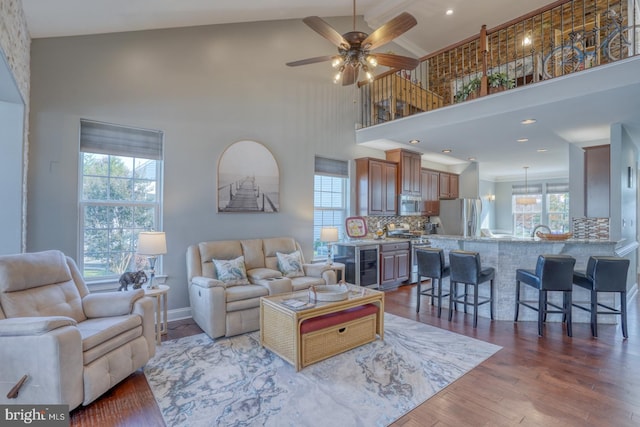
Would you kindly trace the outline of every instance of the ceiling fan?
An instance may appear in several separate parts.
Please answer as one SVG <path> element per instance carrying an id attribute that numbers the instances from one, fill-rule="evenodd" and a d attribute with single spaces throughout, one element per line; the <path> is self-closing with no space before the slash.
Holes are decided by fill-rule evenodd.
<path id="1" fill-rule="evenodd" d="M 411 70 L 416 68 L 420 62 L 416 59 L 389 53 L 372 53 L 371 51 L 391 41 L 416 25 L 417 21 L 411 14 L 404 12 L 389 21 L 369 35 L 355 30 L 356 14 L 356 0 L 353 0 L 353 31 L 341 35 L 332 27 L 318 16 L 304 17 L 303 22 L 319 34 L 338 47 L 338 54 L 310 58 L 287 63 L 288 66 L 298 66 L 327 61 L 332 61 L 333 67 L 339 69 L 333 81 L 337 83 L 342 79 L 342 85 L 347 86 L 356 82 L 360 68 L 365 72 L 368 79 L 372 81 L 374 76 L 371 70 L 378 64 L 393 68 Z"/>

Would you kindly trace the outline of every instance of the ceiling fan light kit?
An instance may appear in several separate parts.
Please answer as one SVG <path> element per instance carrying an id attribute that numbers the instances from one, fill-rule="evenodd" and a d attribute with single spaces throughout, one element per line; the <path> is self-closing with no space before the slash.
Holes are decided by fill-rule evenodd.
<path id="1" fill-rule="evenodd" d="M 346 86 L 355 83 L 361 68 L 369 82 L 374 80 L 374 75 L 372 71 L 378 64 L 397 69 L 414 70 L 420 62 L 413 58 L 392 54 L 375 53 L 371 51 L 391 41 L 407 31 L 418 23 L 410 13 L 402 13 L 389 21 L 369 35 L 369 34 L 355 30 L 356 10 L 354 0 L 353 5 L 353 31 L 341 35 L 332 27 L 318 16 L 312 16 L 302 19 L 305 24 L 338 47 L 338 55 L 316 57 L 287 63 L 288 66 L 298 66 L 327 61 L 331 61 L 333 67 L 338 70 L 334 77 L 334 84 L 342 81 L 342 85 Z"/>

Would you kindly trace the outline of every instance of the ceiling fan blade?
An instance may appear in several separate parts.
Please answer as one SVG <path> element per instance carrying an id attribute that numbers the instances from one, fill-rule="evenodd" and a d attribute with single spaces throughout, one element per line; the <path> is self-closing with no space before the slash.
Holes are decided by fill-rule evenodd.
<path id="1" fill-rule="evenodd" d="M 338 47 L 344 46 L 347 50 L 350 46 L 349 43 L 345 40 L 343 36 L 327 23 L 319 17 L 315 16 L 311 16 L 303 19 L 303 22 L 309 26 L 312 29 Z"/>
<path id="2" fill-rule="evenodd" d="M 356 82 L 358 74 L 359 68 L 354 67 L 350 65 L 346 65 L 342 73 L 342 84 L 343 86 L 347 86 L 352 84 Z"/>
<path id="3" fill-rule="evenodd" d="M 419 60 L 414 58 L 392 54 L 380 53 L 374 53 L 376 54 L 371 54 L 376 60 L 379 65 L 387 66 L 393 68 L 408 70 L 412 70 L 416 68 L 419 64 Z"/>
<path id="4" fill-rule="evenodd" d="M 309 58 L 301 60 L 286 63 L 287 66 L 292 66 L 290 67 L 305 65 L 310 64 L 327 61 L 333 60 L 335 58 L 340 56 L 336 55 L 328 55 L 326 56 L 322 56 Z"/>
<path id="5" fill-rule="evenodd" d="M 403 12 L 383 25 L 372 33 L 362 42 L 362 46 L 370 50 L 373 50 L 389 42 L 407 31 L 416 25 L 417 23 L 416 19 L 410 14 L 406 12 Z"/>

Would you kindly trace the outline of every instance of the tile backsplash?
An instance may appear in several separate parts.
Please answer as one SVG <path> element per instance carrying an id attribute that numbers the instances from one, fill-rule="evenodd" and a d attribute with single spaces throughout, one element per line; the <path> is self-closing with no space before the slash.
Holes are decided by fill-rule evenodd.
<path id="1" fill-rule="evenodd" d="M 580 217 L 578 218 L 572 218 L 572 227 L 573 237 L 577 239 L 605 240 L 609 240 L 610 233 L 609 232 L 609 218 L 596 218 Z"/>
<path id="2" fill-rule="evenodd" d="M 374 233 L 378 226 L 383 227 L 393 224 L 398 225 L 404 223 L 408 224 L 411 230 L 423 230 L 423 225 L 427 220 L 428 217 L 424 216 L 369 216 L 365 218 L 367 225 L 368 233 Z"/>

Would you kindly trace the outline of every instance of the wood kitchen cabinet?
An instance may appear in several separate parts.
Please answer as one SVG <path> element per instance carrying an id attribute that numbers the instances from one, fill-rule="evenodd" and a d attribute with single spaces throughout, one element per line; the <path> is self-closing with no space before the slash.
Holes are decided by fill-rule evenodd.
<path id="1" fill-rule="evenodd" d="M 383 160 L 370 158 L 361 158 L 355 160 L 356 164 L 356 211 L 359 215 L 368 216 L 388 216 L 397 214 L 397 195 L 396 191 L 397 181 L 397 164 L 395 163 Z"/>
<path id="2" fill-rule="evenodd" d="M 399 242 L 397 243 L 386 243 L 380 245 L 380 285 L 383 289 L 387 285 L 399 283 L 408 280 L 410 275 L 410 255 L 409 242 Z"/>
<path id="3" fill-rule="evenodd" d="M 421 153 L 400 149 L 390 150 L 385 152 L 387 160 L 398 164 L 397 194 L 420 196 L 421 194 Z"/>
<path id="4" fill-rule="evenodd" d="M 610 146 L 608 145 L 585 147 L 584 161 L 585 177 L 584 183 L 585 199 L 585 213 L 586 217 L 599 218 L 608 218 L 610 214 Z"/>
<path id="5" fill-rule="evenodd" d="M 427 169 L 421 169 L 421 197 L 423 202 L 422 209 L 422 214 L 428 216 L 435 216 L 439 215 L 440 202 L 439 199 L 439 172 Z"/>
<path id="6" fill-rule="evenodd" d="M 440 199 L 455 199 L 459 197 L 459 177 L 458 175 L 445 172 L 439 172 L 439 195 Z"/>

